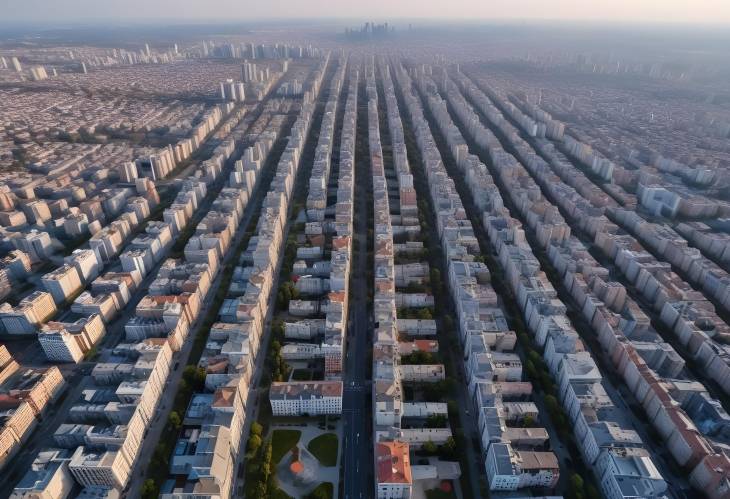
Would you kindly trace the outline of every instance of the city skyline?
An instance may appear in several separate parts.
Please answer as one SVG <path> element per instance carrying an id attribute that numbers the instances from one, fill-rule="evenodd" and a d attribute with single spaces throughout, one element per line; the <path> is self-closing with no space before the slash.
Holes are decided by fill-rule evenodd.
<path id="1" fill-rule="evenodd" d="M 589 3 L 578 0 L 559 0 L 549 3 L 542 0 L 524 0 L 517 2 L 506 0 L 456 0 L 448 3 L 412 0 L 389 1 L 385 0 L 358 1 L 315 0 L 307 2 L 292 0 L 277 0 L 265 3 L 229 0 L 215 0 L 208 2 L 161 0 L 152 1 L 132 0 L 122 3 L 110 3 L 87 0 L 71 0 L 63 2 L 53 2 L 46 0 L 30 0 L 0 7 L 0 23 L 11 24 L 15 22 L 60 23 L 102 20 L 126 22 L 131 21 L 248 21 L 274 19 L 354 19 L 359 18 L 433 20 L 568 21 L 693 24 L 705 24 L 722 25 L 730 23 L 730 4 L 721 0 L 700 0 L 691 3 L 681 0 L 601 0 Z"/>

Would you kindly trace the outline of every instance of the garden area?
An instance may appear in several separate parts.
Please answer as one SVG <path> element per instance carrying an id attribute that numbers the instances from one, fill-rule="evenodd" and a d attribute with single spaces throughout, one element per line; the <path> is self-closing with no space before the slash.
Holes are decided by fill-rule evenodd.
<path id="1" fill-rule="evenodd" d="M 307 448 L 319 461 L 322 465 L 327 467 L 336 466 L 338 454 L 338 438 L 336 434 L 332 433 L 326 433 L 314 438 L 308 443 Z"/>

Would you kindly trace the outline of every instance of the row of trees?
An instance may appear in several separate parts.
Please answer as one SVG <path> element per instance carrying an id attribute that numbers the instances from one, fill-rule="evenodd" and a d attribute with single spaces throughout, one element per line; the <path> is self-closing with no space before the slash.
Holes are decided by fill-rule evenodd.
<path id="1" fill-rule="evenodd" d="M 431 441 L 424 443 L 421 449 L 421 454 L 432 456 L 437 455 L 444 460 L 455 461 L 459 459 L 457 452 L 457 447 L 455 439 L 453 437 L 449 437 L 442 445 L 438 445 Z"/>
<path id="2" fill-rule="evenodd" d="M 432 307 L 424 307 L 420 308 L 401 308 L 397 310 L 397 317 L 403 319 L 414 319 L 429 320 L 433 319 L 434 312 Z"/>
<path id="3" fill-rule="evenodd" d="M 271 344 L 272 366 L 272 381 L 278 381 L 276 382 L 286 381 L 289 373 L 290 367 L 281 355 L 281 343 L 277 340 L 273 340 Z"/>
<path id="4" fill-rule="evenodd" d="M 286 281 L 281 284 L 278 291 L 277 296 L 277 306 L 280 311 L 284 311 L 288 310 L 289 301 L 293 299 L 297 300 L 300 296 L 300 293 L 292 281 Z"/>
<path id="5" fill-rule="evenodd" d="M 411 365 L 434 364 L 439 363 L 437 356 L 430 352 L 418 350 L 406 355 L 401 356 L 401 364 Z"/>

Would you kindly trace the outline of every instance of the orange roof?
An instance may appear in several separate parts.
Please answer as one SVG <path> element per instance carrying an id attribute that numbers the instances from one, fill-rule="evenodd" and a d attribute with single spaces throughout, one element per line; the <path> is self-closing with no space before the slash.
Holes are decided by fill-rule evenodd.
<path id="1" fill-rule="evenodd" d="M 350 238 L 348 237 L 350 236 L 343 236 L 341 237 L 333 238 L 332 243 L 333 248 L 335 249 L 339 249 L 346 248 L 349 243 Z"/>
<path id="2" fill-rule="evenodd" d="M 212 407 L 232 407 L 234 398 L 236 391 L 236 387 L 221 387 L 215 391 L 213 400 Z"/>
<path id="3" fill-rule="evenodd" d="M 377 444 L 377 463 L 378 483 L 391 483 L 412 484 L 412 480 L 411 467 L 409 457 L 409 446 L 407 442 L 394 441 L 390 442 L 381 442 Z"/>

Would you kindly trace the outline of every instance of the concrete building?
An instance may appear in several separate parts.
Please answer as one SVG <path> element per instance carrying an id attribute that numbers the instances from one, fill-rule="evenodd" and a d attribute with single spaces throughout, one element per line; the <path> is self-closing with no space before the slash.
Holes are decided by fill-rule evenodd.
<path id="1" fill-rule="evenodd" d="M 269 395 L 272 411 L 275 416 L 298 416 L 307 415 L 312 416 L 342 414 L 342 401 L 343 385 L 341 381 L 314 381 L 312 382 L 276 382 L 271 385 Z"/>
<path id="2" fill-rule="evenodd" d="M 78 271 L 75 265 L 65 264 L 55 270 L 44 275 L 41 280 L 45 288 L 52 296 L 56 304 L 62 304 L 76 293 L 82 289 L 83 285 Z"/>
<path id="3" fill-rule="evenodd" d="M 50 449 L 39 452 L 30 468 L 16 486 L 11 495 L 10 499 L 64 499 L 69 496 L 74 486 L 74 481 L 69 471 L 68 466 L 70 459 L 70 453 L 65 450 Z"/>
<path id="4" fill-rule="evenodd" d="M 409 446 L 406 442 L 394 441 L 382 441 L 375 444 L 375 452 L 376 494 L 378 499 L 410 499 L 412 495 L 413 479 L 411 467 Z"/>

